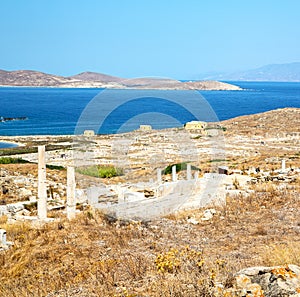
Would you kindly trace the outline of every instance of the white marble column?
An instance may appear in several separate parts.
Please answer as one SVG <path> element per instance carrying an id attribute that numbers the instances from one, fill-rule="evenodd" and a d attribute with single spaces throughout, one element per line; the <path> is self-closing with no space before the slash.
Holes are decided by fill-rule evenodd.
<path id="1" fill-rule="evenodd" d="M 46 175 L 46 171 L 45 150 L 45 146 L 38 146 L 38 199 L 37 203 L 38 215 L 39 219 L 46 219 L 47 217 L 47 194 Z"/>
<path id="2" fill-rule="evenodd" d="M 187 180 L 191 180 L 192 179 L 191 164 L 187 164 Z"/>
<path id="3" fill-rule="evenodd" d="M 73 166 L 68 166 L 67 169 L 67 218 L 70 220 L 75 218 L 76 212 L 76 201 L 75 192 L 76 188 L 75 179 L 75 170 Z"/>
<path id="4" fill-rule="evenodd" d="M 157 170 L 157 181 L 160 185 L 162 181 L 162 175 L 161 170 L 159 167 Z"/>
<path id="5" fill-rule="evenodd" d="M 177 176 L 176 169 L 176 165 L 173 165 L 172 168 L 172 180 L 173 182 L 177 182 Z"/>

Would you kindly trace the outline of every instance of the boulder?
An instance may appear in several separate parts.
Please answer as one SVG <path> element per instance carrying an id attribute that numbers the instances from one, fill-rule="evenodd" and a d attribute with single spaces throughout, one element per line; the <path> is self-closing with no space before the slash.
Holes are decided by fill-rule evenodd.
<path id="1" fill-rule="evenodd" d="M 19 190 L 19 195 L 22 197 L 28 197 L 32 196 L 32 191 L 30 189 L 22 188 Z"/>
<path id="2" fill-rule="evenodd" d="M 300 267 L 293 265 L 284 265 L 286 266 L 262 267 L 252 267 L 241 270 L 234 277 L 229 288 L 225 289 L 224 296 L 241 297 L 279 297 L 293 296 L 294 297 L 300 297 Z"/>

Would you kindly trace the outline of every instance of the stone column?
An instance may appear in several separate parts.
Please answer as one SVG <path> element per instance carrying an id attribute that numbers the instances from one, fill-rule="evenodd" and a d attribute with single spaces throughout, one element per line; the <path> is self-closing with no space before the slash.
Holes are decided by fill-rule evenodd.
<path id="1" fill-rule="evenodd" d="M 281 171 L 284 172 L 286 171 L 286 162 L 284 158 L 282 161 L 281 167 Z"/>
<path id="2" fill-rule="evenodd" d="M 46 171 L 45 150 L 45 146 L 38 146 L 38 199 L 37 203 L 38 215 L 39 219 L 46 219 L 47 217 L 47 196 L 46 175 Z"/>
<path id="3" fill-rule="evenodd" d="M 199 175 L 199 171 L 196 171 L 194 174 L 194 179 L 197 180 L 198 180 Z"/>
<path id="4" fill-rule="evenodd" d="M 162 177 L 161 170 L 159 167 L 157 170 L 157 181 L 160 185 L 162 181 Z"/>
<path id="5" fill-rule="evenodd" d="M 173 165 L 172 168 L 172 181 L 174 182 L 178 181 L 177 180 L 176 165 Z"/>
<path id="6" fill-rule="evenodd" d="M 76 188 L 75 179 L 75 171 L 73 166 L 68 166 L 67 169 L 67 218 L 70 220 L 75 218 L 76 206 L 76 201 L 75 192 Z"/>
<path id="7" fill-rule="evenodd" d="M 6 230 L 2 229 L 0 229 L 0 246 L 5 247 L 7 245 L 6 236 Z"/>
<path id="8" fill-rule="evenodd" d="M 187 180 L 191 180 L 192 179 L 191 164 L 187 164 Z"/>

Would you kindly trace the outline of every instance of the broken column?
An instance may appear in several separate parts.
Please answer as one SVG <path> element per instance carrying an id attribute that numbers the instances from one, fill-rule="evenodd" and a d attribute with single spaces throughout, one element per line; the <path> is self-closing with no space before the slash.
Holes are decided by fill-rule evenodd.
<path id="1" fill-rule="evenodd" d="M 172 181 L 174 182 L 178 181 L 177 180 L 176 165 L 173 165 L 172 168 Z"/>
<path id="2" fill-rule="evenodd" d="M 157 182 L 160 184 L 162 181 L 162 175 L 161 170 L 159 167 L 157 170 Z"/>
<path id="3" fill-rule="evenodd" d="M 285 159 L 283 159 L 281 165 L 281 171 L 284 172 L 286 171 L 286 163 Z"/>
<path id="4" fill-rule="evenodd" d="M 67 169 L 67 218 L 70 220 L 75 218 L 76 210 L 76 201 L 75 192 L 76 188 L 75 179 L 75 170 L 73 166 L 68 166 Z"/>
<path id="5" fill-rule="evenodd" d="M 46 219 L 47 217 L 47 196 L 46 175 L 46 171 L 45 150 L 45 146 L 38 146 L 38 198 L 37 205 L 38 215 L 39 219 Z"/>
<path id="6" fill-rule="evenodd" d="M 7 245 L 6 236 L 6 230 L 2 229 L 0 229 L 0 245 L 1 247 L 5 247 Z"/>
<path id="7" fill-rule="evenodd" d="M 191 164 L 187 164 L 187 180 L 191 180 L 192 179 Z"/>
<path id="8" fill-rule="evenodd" d="M 196 171 L 194 174 L 194 179 L 197 180 L 198 180 L 199 176 L 199 171 Z"/>

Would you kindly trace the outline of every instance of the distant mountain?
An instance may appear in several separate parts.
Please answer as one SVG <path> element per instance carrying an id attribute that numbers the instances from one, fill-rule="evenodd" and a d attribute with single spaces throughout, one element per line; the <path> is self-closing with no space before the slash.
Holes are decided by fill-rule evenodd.
<path id="1" fill-rule="evenodd" d="M 264 66 L 251 70 L 224 74 L 224 73 L 209 75 L 208 76 L 202 75 L 201 78 L 204 79 L 215 79 L 219 80 L 240 81 L 263 81 L 286 82 L 300 82 L 300 62 L 294 62 L 296 63 L 278 64 L 272 64 Z"/>
<path id="2" fill-rule="evenodd" d="M 201 90 L 241 90 L 238 86 L 215 81 L 203 81 L 181 82 L 169 79 L 151 78 L 125 79 L 100 73 L 90 72 L 85 72 L 69 77 L 58 76 L 36 71 L 28 70 L 8 71 L 0 70 L 0 86 L 10 86 L 49 87 L 72 88 L 107 88 L 130 89 L 157 89 L 180 90 L 188 90 L 192 89 Z"/>

